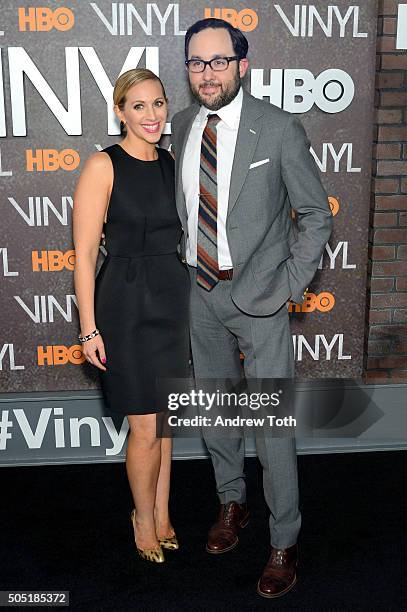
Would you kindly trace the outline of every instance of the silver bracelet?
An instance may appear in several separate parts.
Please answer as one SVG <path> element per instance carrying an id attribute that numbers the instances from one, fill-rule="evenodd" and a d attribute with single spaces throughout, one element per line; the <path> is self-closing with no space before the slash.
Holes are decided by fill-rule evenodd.
<path id="1" fill-rule="evenodd" d="M 100 331 L 96 328 L 94 331 L 89 334 L 84 336 L 78 335 L 78 338 L 81 343 L 84 343 L 98 335 L 99 335 Z"/>

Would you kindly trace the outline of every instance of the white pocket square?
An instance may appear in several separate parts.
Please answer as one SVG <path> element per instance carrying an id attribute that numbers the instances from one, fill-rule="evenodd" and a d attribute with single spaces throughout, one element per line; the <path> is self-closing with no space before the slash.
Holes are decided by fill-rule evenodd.
<path id="1" fill-rule="evenodd" d="M 251 169 L 259 166 L 270 162 L 270 160 L 271 159 L 267 158 L 256 162 L 253 162 L 251 165 L 250 163 L 249 169 Z"/>

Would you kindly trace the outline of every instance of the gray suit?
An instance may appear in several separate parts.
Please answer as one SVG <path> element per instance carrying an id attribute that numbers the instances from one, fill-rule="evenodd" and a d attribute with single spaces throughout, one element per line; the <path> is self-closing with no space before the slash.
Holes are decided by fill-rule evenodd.
<path id="1" fill-rule="evenodd" d="M 331 233 L 332 217 L 328 201 L 309 148 L 310 144 L 300 121 L 289 113 L 244 92 L 231 177 L 226 230 L 234 272 L 232 281 L 220 281 L 209 293 L 195 283 L 195 269 L 191 267 L 191 341 L 196 378 L 236 377 L 240 375 L 239 350 L 245 354 L 244 366 L 246 378 L 294 377 L 294 358 L 286 301 L 302 302 L 305 291 L 316 271 L 325 245 Z M 278 548 L 285 548 L 295 543 L 302 522 L 299 514 L 295 440 L 264 437 L 256 434 L 257 452 L 263 467 L 264 494 L 270 510 L 271 544 Z M 244 502 L 246 494 L 243 469 L 244 455 L 243 439 L 222 439 L 206 436 L 205 440 L 214 465 L 218 494 L 222 503 L 233 501 Z M 177 207 L 183 228 L 187 233 L 187 214 L 182 183 L 182 167 L 184 150 L 193 121 L 200 108 L 197 104 L 174 115 L 172 123 L 172 145 L 176 160 L 176 181 Z M 292 222 L 291 207 L 297 211 L 297 229 Z M 180 247 L 184 259 L 186 235 Z M 268 159 L 267 163 L 249 166 Z"/>

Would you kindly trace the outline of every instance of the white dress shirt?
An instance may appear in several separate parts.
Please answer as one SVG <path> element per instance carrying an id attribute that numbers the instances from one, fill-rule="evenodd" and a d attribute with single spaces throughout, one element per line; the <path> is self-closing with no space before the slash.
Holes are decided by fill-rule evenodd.
<path id="1" fill-rule="evenodd" d="M 216 111 L 221 120 L 217 125 L 217 207 L 218 211 L 217 222 L 218 269 L 229 269 L 233 267 L 226 234 L 226 223 L 229 195 L 229 188 L 243 97 L 243 91 L 241 87 L 238 93 L 231 103 Z M 186 247 L 186 258 L 189 265 L 197 267 L 197 241 L 199 198 L 200 155 L 202 135 L 207 122 L 207 116 L 212 112 L 202 105 L 191 127 L 186 145 L 182 169 L 182 181 L 188 219 L 188 237 Z"/>

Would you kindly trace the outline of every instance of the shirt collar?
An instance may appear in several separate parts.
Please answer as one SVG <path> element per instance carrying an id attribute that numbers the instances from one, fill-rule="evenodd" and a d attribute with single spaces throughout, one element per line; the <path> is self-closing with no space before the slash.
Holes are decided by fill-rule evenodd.
<path id="1" fill-rule="evenodd" d="M 217 111 L 215 112 L 225 124 L 229 127 L 233 129 L 237 128 L 239 124 L 243 98 L 243 90 L 240 86 L 239 92 L 231 102 Z M 214 112 L 202 105 L 198 114 L 201 123 L 206 122 L 206 119 L 209 114 Z"/>

